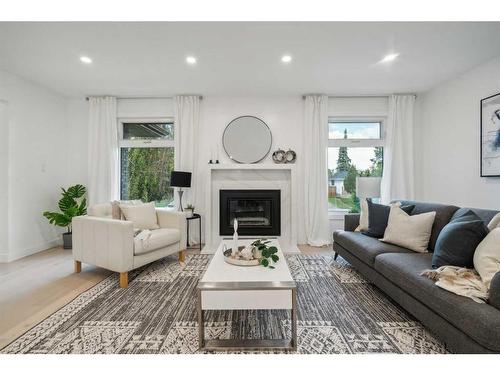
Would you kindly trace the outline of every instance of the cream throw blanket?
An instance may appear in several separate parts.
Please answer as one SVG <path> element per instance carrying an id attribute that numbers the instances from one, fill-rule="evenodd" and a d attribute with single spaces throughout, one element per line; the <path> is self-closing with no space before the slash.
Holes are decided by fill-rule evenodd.
<path id="1" fill-rule="evenodd" d="M 443 266 L 437 269 L 424 271 L 420 274 L 429 278 L 435 281 L 435 285 L 453 293 L 470 298 L 478 303 L 485 303 L 489 296 L 488 287 L 481 279 L 479 275 L 475 270 L 457 267 L 455 266 Z"/>

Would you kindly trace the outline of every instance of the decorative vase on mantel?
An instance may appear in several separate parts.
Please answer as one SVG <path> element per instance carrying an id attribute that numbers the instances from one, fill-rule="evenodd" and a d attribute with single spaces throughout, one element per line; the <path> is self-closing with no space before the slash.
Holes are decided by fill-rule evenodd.
<path id="1" fill-rule="evenodd" d="M 238 235 L 237 231 L 238 227 L 238 222 L 236 218 L 235 218 L 233 222 L 233 229 L 234 227 L 233 239 L 232 254 L 234 257 L 237 253 L 238 251 Z"/>

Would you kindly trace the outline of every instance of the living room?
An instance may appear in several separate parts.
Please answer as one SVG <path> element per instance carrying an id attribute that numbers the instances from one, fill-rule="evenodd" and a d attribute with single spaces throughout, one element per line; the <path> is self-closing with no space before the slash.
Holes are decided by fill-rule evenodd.
<path id="1" fill-rule="evenodd" d="M 49 8 L 45 17 L 14 17 L 0 21 L 0 217 L 0 354 L 16 365 L 23 354 L 117 354 L 120 361 L 143 353 L 163 361 L 161 354 L 189 354 L 193 356 L 168 356 L 166 362 L 192 358 L 203 364 L 197 355 L 267 353 L 284 362 L 283 356 L 355 354 L 500 354 L 500 22 L 490 18 L 428 18 L 360 19 L 352 15 L 335 20 L 290 17 L 282 22 L 227 15 L 227 20 L 184 17 L 166 20 L 121 17 L 95 20 L 88 16 L 78 22 L 68 13 L 56 18 Z"/>

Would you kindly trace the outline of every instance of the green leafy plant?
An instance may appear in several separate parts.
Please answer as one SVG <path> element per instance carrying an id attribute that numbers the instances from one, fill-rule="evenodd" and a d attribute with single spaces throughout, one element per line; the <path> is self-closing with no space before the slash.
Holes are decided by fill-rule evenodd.
<path id="1" fill-rule="evenodd" d="M 279 261 L 279 256 L 277 255 L 278 249 L 274 246 L 266 245 L 272 241 L 258 240 L 252 243 L 251 245 L 257 248 L 261 252 L 262 256 L 260 263 L 262 266 L 267 267 L 273 269 L 275 268 L 271 262 L 275 263 Z"/>
<path id="2" fill-rule="evenodd" d="M 187 210 L 191 210 L 194 211 L 194 207 L 195 209 L 194 205 L 190 204 L 187 204 L 186 208 Z"/>
<path id="3" fill-rule="evenodd" d="M 87 212 L 87 204 L 86 199 L 84 196 L 86 192 L 86 188 L 82 185 L 78 184 L 70 187 L 66 190 L 62 187 L 62 198 L 58 201 L 58 206 L 61 212 L 54 212 L 44 211 L 43 216 L 47 218 L 51 224 L 58 226 L 67 228 L 67 233 L 71 233 L 72 229 L 71 224 L 73 217 L 85 215 Z"/>

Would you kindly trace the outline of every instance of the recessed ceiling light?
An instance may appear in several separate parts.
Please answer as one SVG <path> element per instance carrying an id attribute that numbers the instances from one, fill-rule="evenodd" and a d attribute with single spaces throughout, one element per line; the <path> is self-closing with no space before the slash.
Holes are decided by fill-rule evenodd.
<path id="1" fill-rule="evenodd" d="M 197 59 L 193 56 L 188 56 L 187 58 L 186 56 L 186 61 L 188 64 L 193 65 L 197 63 Z"/>
<path id="2" fill-rule="evenodd" d="M 385 63 L 387 62 L 391 62 L 397 59 L 399 55 L 399 53 L 391 53 L 387 55 L 379 62 Z"/>
<path id="3" fill-rule="evenodd" d="M 93 62 L 91 58 L 87 56 L 81 56 L 80 59 L 81 62 L 87 64 L 91 64 Z"/>
<path id="4" fill-rule="evenodd" d="M 292 60 L 292 56 L 288 55 L 283 55 L 281 59 L 282 62 L 285 63 L 290 63 Z"/>

